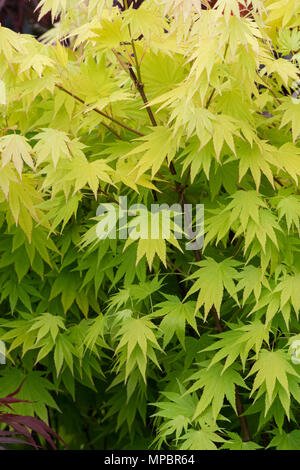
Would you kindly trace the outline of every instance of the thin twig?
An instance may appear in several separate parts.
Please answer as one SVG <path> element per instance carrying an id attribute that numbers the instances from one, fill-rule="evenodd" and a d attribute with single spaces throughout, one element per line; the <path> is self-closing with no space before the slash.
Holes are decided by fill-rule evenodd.
<path id="1" fill-rule="evenodd" d="M 115 123 L 119 125 L 125 129 L 135 134 L 141 136 L 146 135 L 128 126 L 122 122 L 112 117 L 111 116 L 95 107 L 94 106 L 91 110 L 110 120 Z M 62 91 L 63 91 L 74 98 L 74 99 L 83 104 L 85 104 L 84 100 L 79 97 L 62 86 L 58 84 L 54 85 Z"/>

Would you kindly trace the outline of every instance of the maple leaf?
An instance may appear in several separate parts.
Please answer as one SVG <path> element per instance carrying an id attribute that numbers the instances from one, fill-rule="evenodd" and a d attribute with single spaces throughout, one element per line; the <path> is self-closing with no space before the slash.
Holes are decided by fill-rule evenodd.
<path id="1" fill-rule="evenodd" d="M 152 177 L 158 172 L 165 159 L 167 158 L 169 163 L 171 162 L 175 155 L 177 150 L 177 146 L 173 136 L 171 130 L 162 126 L 153 127 L 151 133 L 136 140 L 145 142 L 136 147 L 124 156 L 127 157 L 131 155 L 142 154 L 137 165 L 138 172 L 137 173 L 137 179 L 148 170 L 152 169 Z"/>
<path id="2" fill-rule="evenodd" d="M 2 157 L 2 167 L 6 166 L 10 161 L 12 161 L 21 178 L 23 167 L 23 162 L 25 162 L 30 168 L 34 169 L 34 163 L 31 157 L 33 151 L 26 138 L 18 134 L 10 134 L 0 138 L 0 150 Z"/>
<path id="3" fill-rule="evenodd" d="M 5 59 L 8 61 L 12 60 L 16 52 L 25 54 L 26 49 L 24 46 L 27 43 L 23 35 L 21 41 L 19 35 L 10 29 L 0 26 L 0 53 L 4 55 Z"/>
<path id="4" fill-rule="evenodd" d="M 236 385 L 247 388 L 242 378 L 233 366 L 227 368 L 222 370 L 222 364 L 218 363 L 208 368 L 204 367 L 192 375 L 189 379 L 196 382 L 187 390 L 188 394 L 200 389 L 203 389 L 201 397 L 194 413 L 193 419 L 195 419 L 205 411 L 208 406 L 212 405 L 212 413 L 214 420 L 216 420 L 222 407 L 225 397 L 229 402 L 236 413 L 235 390 Z"/>
<path id="5" fill-rule="evenodd" d="M 57 17 L 61 11 L 65 11 L 67 7 L 68 1 L 69 0 L 40 0 L 36 8 L 36 10 L 40 10 L 38 20 L 39 20 L 49 12 L 51 12 L 51 16 L 52 22 L 53 24 L 56 17 L 57 19 Z"/>
<path id="6" fill-rule="evenodd" d="M 171 340 L 175 333 L 181 344 L 185 349 L 185 331 L 186 323 L 188 324 L 198 333 L 195 315 L 195 303 L 191 301 L 184 303 L 177 297 L 172 295 L 165 295 L 166 301 L 156 304 L 155 307 L 158 308 L 151 316 L 156 317 L 164 317 L 159 327 L 164 336 L 164 342 L 163 347 L 165 348 Z"/>
<path id="7" fill-rule="evenodd" d="M 201 268 L 186 279 L 192 280 L 196 279 L 186 296 L 189 296 L 198 291 L 198 296 L 196 305 L 196 309 L 199 309 L 203 304 L 204 308 L 204 319 L 205 321 L 211 308 L 215 306 L 217 312 L 220 316 L 220 309 L 224 291 L 224 289 L 238 302 L 235 284 L 233 280 L 237 278 L 238 274 L 237 270 L 235 268 L 241 264 L 234 260 L 227 259 L 219 263 L 211 258 L 207 258 L 207 259 L 193 264 Z"/>
<path id="8" fill-rule="evenodd" d="M 241 181 L 245 174 L 250 169 L 252 175 L 256 185 L 257 191 L 259 187 L 261 180 L 261 174 L 264 174 L 270 182 L 273 186 L 273 174 L 271 168 L 271 164 L 274 164 L 275 158 L 272 153 L 278 149 L 271 148 L 273 147 L 265 143 L 261 143 L 260 147 L 255 143 L 251 148 L 250 144 L 244 142 L 239 144 L 237 151 L 237 153 L 239 160 L 239 181 Z"/>
<path id="9" fill-rule="evenodd" d="M 265 325 L 256 319 L 252 323 L 244 325 L 222 333 L 218 334 L 219 341 L 207 347 L 204 351 L 208 351 L 219 350 L 212 359 L 209 367 L 219 362 L 226 357 L 226 359 L 223 370 L 225 370 L 240 356 L 243 367 L 245 369 L 246 360 L 249 354 L 250 350 L 254 350 L 257 357 L 263 343 L 269 344 L 269 332 Z"/>
<path id="10" fill-rule="evenodd" d="M 184 440 L 180 447 L 180 450 L 217 450 L 217 447 L 214 442 L 221 443 L 225 442 L 225 439 L 213 431 L 218 431 L 218 427 L 209 427 L 206 429 L 201 429 L 199 430 L 191 429 L 183 436 L 179 439 Z"/>
<path id="11" fill-rule="evenodd" d="M 257 390 L 259 389 L 266 392 L 266 413 L 274 400 L 274 393 L 278 394 L 283 406 L 288 414 L 290 399 L 290 394 L 288 380 L 288 376 L 300 377 L 299 375 L 292 366 L 286 353 L 282 350 L 270 351 L 264 349 L 260 351 L 259 355 L 257 360 L 251 369 L 248 375 L 249 376 L 256 373 L 251 393 L 251 395 Z M 279 384 L 279 388 L 274 387 Z"/>
<path id="12" fill-rule="evenodd" d="M 153 331 L 155 326 L 151 321 L 146 318 L 135 318 L 131 317 L 122 325 L 117 335 L 121 337 L 115 352 L 124 351 L 125 355 L 121 359 L 121 363 L 125 361 L 126 365 L 125 382 L 135 365 L 138 367 L 145 382 L 146 382 L 146 375 L 145 377 L 147 362 L 147 356 L 160 368 L 154 349 L 161 350 Z"/>
<path id="13" fill-rule="evenodd" d="M 86 159 L 82 151 L 85 146 L 76 139 L 75 138 L 72 142 L 66 132 L 60 131 L 56 129 L 44 128 L 39 134 L 35 135 L 34 140 L 38 140 L 34 147 L 34 150 L 37 156 L 37 166 L 44 162 L 52 161 L 55 169 L 60 158 L 65 158 L 70 159 L 75 156 Z"/>
<path id="14" fill-rule="evenodd" d="M 100 182 L 103 182 L 113 184 L 110 176 L 113 172 L 112 168 L 108 166 L 105 162 L 101 160 L 97 160 L 90 162 L 85 159 L 74 159 L 71 170 L 65 178 L 65 181 L 71 181 L 74 185 L 74 194 L 88 184 L 93 192 L 96 199 Z"/>

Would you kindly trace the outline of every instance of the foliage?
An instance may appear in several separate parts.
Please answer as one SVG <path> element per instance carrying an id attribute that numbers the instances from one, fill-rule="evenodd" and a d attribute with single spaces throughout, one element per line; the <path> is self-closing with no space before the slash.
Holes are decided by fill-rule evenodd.
<path id="1" fill-rule="evenodd" d="M 0 27 L 0 151 L 1 155 L 0 182 L 0 338 L 7 345 L 7 364 L 0 366 L 0 395 L 12 397 L 22 379 L 27 378 L 13 411 L 46 421 L 72 449 L 219 449 L 246 450 L 266 448 L 293 449 L 299 447 L 300 362 L 298 357 L 300 293 L 299 231 L 300 117 L 297 83 L 299 75 L 300 0 L 220 0 L 216 1 L 164 0 L 122 3 L 109 0 L 40 0 L 39 16 L 50 14 L 56 23 L 40 40 Z M 205 204 L 205 246 L 187 251 L 188 229 L 178 237 L 179 227 L 174 223 L 168 236 L 146 239 L 137 230 L 149 220 L 150 205 L 163 204 Z M 97 212 L 98 205 L 111 203 L 122 221 L 121 196 L 128 196 L 128 205 L 143 203 L 146 208 L 139 216 L 130 218 L 129 225 L 136 238 L 99 238 L 97 228 L 103 219 Z"/>
<path id="2" fill-rule="evenodd" d="M 5 413 L 0 410 L 0 422 L 5 425 L 7 425 L 15 431 L 0 431 L 0 444 L 26 444 L 32 446 L 36 449 L 40 447 L 31 433 L 35 432 L 45 439 L 46 441 L 52 449 L 56 450 L 56 447 L 53 438 L 60 440 L 64 444 L 61 438 L 44 422 L 34 417 L 30 417 L 19 415 L 12 413 Z M 19 399 L 14 397 L 19 393 L 23 383 L 16 390 L 5 397 L 0 399 L 0 407 L 4 406 L 12 410 L 12 405 L 16 403 L 28 403 L 28 401 Z M 24 439 L 17 438 L 16 435 L 21 435 Z M 6 448 L 0 447 L 1 451 Z"/>

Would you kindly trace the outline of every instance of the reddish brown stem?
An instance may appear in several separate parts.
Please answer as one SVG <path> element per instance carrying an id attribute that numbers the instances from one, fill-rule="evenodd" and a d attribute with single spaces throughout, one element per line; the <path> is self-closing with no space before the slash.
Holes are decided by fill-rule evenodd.
<path id="1" fill-rule="evenodd" d="M 97 108 L 92 108 L 93 111 L 106 118 L 122 127 L 127 130 L 135 134 L 140 136 L 144 136 L 144 134 L 130 127 L 118 120 L 112 117 L 106 113 L 102 111 Z M 56 84 L 57 88 L 63 91 L 70 96 L 71 96 L 80 103 L 85 104 L 84 100 L 79 97 L 63 87 L 62 85 Z M 109 128 L 112 132 L 116 134 L 112 129 L 113 128 Z M 120 138 L 119 134 L 117 138 Z M 107 124 L 106 127 L 108 127 Z"/>

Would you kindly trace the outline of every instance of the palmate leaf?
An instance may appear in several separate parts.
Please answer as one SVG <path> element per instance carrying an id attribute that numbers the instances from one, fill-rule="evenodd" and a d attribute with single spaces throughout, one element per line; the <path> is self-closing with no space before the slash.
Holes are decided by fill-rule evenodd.
<path id="1" fill-rule="evenodd" d="M 230 222 L 231 224 L 238 219 L 240 222 L 243 230 L 246 230 L 250 219 L 251 219 L 258 224 L 260 223 L 259 218 L 259 208 L 267 208 L 267 204 L 262 198 L 256 191 L 237 191 L 230 197 L 231 201 L 225 208 L 225 212 L 230 211 Z"/>
<path id="2" fill-rule="evenodd" d="M 298 317 L 300 309 L 300 294 L 299 287 L 300 277 L 300 273 L 297 273 L 293 276 L 289 275 L 284 278 L 275 288 L 274 293 L 280 292 L 280 308 L 283 308 L 288 301 L 292 305 L 294 309 L 297 316 Z"/>
<path id="3" fill-rule="evenodd" d="M 134 242 L 138 239 L 137 247 L 136 266 L 145 255 L 151 271 L 155 255 L 157 255 L 166 267 L 167 264 L 166 258 L 167 252 L 166 241 L 181 251 L 182 251 L 174 232 L 176 232 L 182 235 L 182 229 L 172 218 L 172 209 L 162 209 L 156 213 L 148 211 L 147 208 L 142 206 L 133 210 L 131 215 L 135 216 L 128 222 L 128 233 L 129 237 L 124 246 L 124 251 Z"/>
<path id="4" fill-rule="evenodd" d="M 182 15 L 185 22 L 191 16 L 195 13 L 201 14 L 202 4 L 209 8 L 209 3 L 205 0 L 200 0 L 199 2 L 196 0 L 163 0 L 158 3 L 164 6 L 164 15 L 173 15 L 177 19 Z"/>
<path id="5" fill-rule="evenodd" d="M 6 166 L 11 160 L 21 178 L 23 167 L 23 162 L 25 162 L 30 168 L 34 169 L 34 163 L 31 157 L 33 151 L 26 138 L 20 135 L 16 134 L 11 134 L 0 138 L 0 149 L 2 160 L 2 167 Z"/>
<path id="6" fill-rule="evenodd" d="M 292 128 L 293 141 L 295 142 L 298 137 L 300 133 L 300 129 L 299 120 L 300 113 L 299 100 L 290 98 L 284 98 L 282 103 L 279 108 L 279 111 L 283 111 L 282 117 L 281 126 L 282 127 L 290 123 Z"/>
<path id="7" fill-rule="evenodd" d="M 185 332 L 186 324 L 188 324 L 198 333 L 197 325 L 195 315 L 195 302 L 190 301 L 183 303 L 178 297 L 171 295 L 165 295 L 167 300 L 155 305 L 155 312 L 150 317 L 163 317 L 159 327 L 164 336 L 164 340 L 163 347 L 165 348 L 171 340 L 175 333 L 183 348 L 185 348 Z"/>
<path id="8" fill-rule="evenodd" d="M 298 430 L 294 430 L 289 433 L 287 433 L 284 431 L 279 432 L 275 429 L 271 434 L 275 434 L 268 446 L 268 448 L 272 447 L 276 447 L 277 450 L 298 450 L 300 445 L 300 431 Z"/>
<path id="9" fill-rule="evenodd" d="M 277 208 L 279 216 L 279 220 L 284 218 L 286 222 L 288 233 L 294 226 L 300 233 L 300 197 L 298 196 L 291 195 L 280 198 L 278 203 Z"/>
<path id="10" fill-rule="evenodd" d="M 264 209 L 260 209 L 259 214 L 259 224 L 250 219 L 245 233 L 241 225 L 236 231 L 236 238 L 243 234 L 245 238 L 244 254 L 252 244 L 252 248 L 255 246 L 254 243 L 256 240 L 260 246 L 260 249 L 265 255 L 267 250 L 268 246 L 272 245 L 273 251 L 274 253 L 274 245 L 278 251 L 279 250 L 277 236 L 277 232 L 282 232 L 282 229 L 279 224 L 276 216 L 271 211 Z"/>
<path id="11" fill-rule="evenodd" d="M 237 149 L 237 153 L 239 160 L 239 180 L 240 182 L 248 170 L 250 170 L 257 189 L 257 191 L 259 187 L 261 182 L 261 175 L 264 174 L 269 181 L 273 186 L 273 174 L 271 168 L 271 164 L 275 164 L 276 160 L 273 154 L 278 150 L 267 143 L 260 143 L 260 148 L 256 143 L 252 146 L 248 143 L 244 142 L 239 144 Z"/>
<path id="12" fill-rule="evenodd" d="M 66 363 L 70 370 L 73 375 L 73 365 L 74 361 L 73 356 L 78 355 L 74 347 L 67 334 L 63 334 L 59 333 L 56 338 L 55 343 L 54 356 L 54 360 L 57 376 L 58 377 L 62 369 L 64 362 Z"/>
<path id="13" fill-rule="evenodd" d="M 188 379 L 195 382 L 187 391 L 188 394 L 198 390 L 203 389 L 201 397 L 194 412 L 193 419 L 195 419 L 205 411 L 208 406 L 212 405 L 212 414 L 214 419 L 216 421 L 223 405 L 225 397 L 237 414 L 235 398 L 235 391 L 237 386 L 248 388 L 234 366 L 227 367 L 224 371 L 222 364 L 218 363 L 212 365 L 208 368 L 206 367 L 207 363 L 200 364 L 201 367 L 199 371 L 194 374 Z"/>
<path id="14" fill-rule="evenodd" d="M 8 205 L 10 211 L 7 215 L 8 222 L 10 225 L 13 220 L 16 225 L 21 227 L 30 242 L 32 238 L 33 224 L 33 220 L 40 223 L 40 219 L 43 214 L 38 206 L 43 200 L 41 193 L 36 189 L 37 182 L 31 175 L 23 174 L 22 181 L 12 180 L 9 183 Z M 44 224 L 47 228 L 47 223 Z"/>
<path id="15" fill-rule="evenodd" d="M 37 344 L 42 338 L 50 333 L 54 343 L 58 334 L 60 329 L 66 330 L 64 319 L 62 317 L 54 315 L 50 313 L 44 313 L 36 317 L 34 323 L 31 327 L 29 331 L 38 330 L 36 338 Z"/>
<path id="16" fill-rule="evenodd" d="M 229 432 L 227 434 L 231 441 L 227 442 L 223 444 L 222 449 L 235 450 L 257 450 L 261 448 L 263 447 L 261 446 L 256 443 L 251 441 L 247 442 L 244 442 L 240 436 L 237 433 Z"/>
<path id="17" fill-rule="evenodd" d="M 295 25 L 299 24 L 297 22 L 298 18 L 297 16 L 297 12 L 299 8 L 299 4 L 298 0 L 278 0 L 274 2 L 271 0 L 267 0 L 267 17 L 265 20 L 266 24 L 271 26 L 275 28 L 291 26 L 295 24 Z"/>
<path id="18" fill-rule="evenodd" d="M 151 169 L 152 173 L 152 177 L 158 172 L 165 159 L 170 163 L 175 156 L 178 145 L 170 129 L 162 126 L 151 128 L 151 133 L 136 140 L 145 142 L 136 147 L 124 156 L 127 157 L 131 155 L 142 154 L 142 155 L 138 162 L 137 167 L 138 171 L 137 175 L 137 179 L 148 170 Z"/>
<path id="19" fill-rule="evenodd" d="M 283 350 L 271 351 L 263 349 L 260 352 L 257 360 L 251 369 L 248 375 L 249 376 L 256 373 L 252 388 L 251 395 L 258 390 L 258 396 L 265 391 L 266 395 L 266 404 L 265 415 L 268 410 L 277 394 L 278 394 L 281 402 L 286 411 L 286 412 L 289 417 L 290 391 L 289 382 L 288 380 L 289 376 L 294 376 L 299 380 L 299 375 L 293 367 L 287 354 Z"/>
<path id="20" fill-rule="evenodd" d="M 157 189 L 150 180 L 150 176 L 146 174 L 142 175 L 137 179 L 138 169 L 136 165 L 138 161 L 138 156 L 124 157 L 132 148 L 132 144 L 130 142 L 122 141 L 117 141 L 119 142 L 107 143 L 104 149 L 97 155 L 106 157 L 107 162 L 116 160 L 116 166 L 114 174 L 114 182 L 117 183 L 120 181 L 134 190 L 139 193 L 138 185 L 155 190 Z"/>
<path id="21" fill-rule="evenodd" d="M 67 133 L 57 129 L 45 128 L 40 133 L 35 135 L 34 140 L 38 140 L 34 147 L 34 151 L 37 156 L 37 166 L 41 165 L 41 163 L 52 161 L 55 169 L 59 160 L 62 159 L 76 157 L 85 160 L 84 152 L 81 150 L 86 147 L 77 139 L 71 140 Z"/>
<path id="22" fill-rule="evenodd" d="M 223 372 L 234 363 L 239 356 L 240 356 L 244 370 L 245 368 L 245 363 L 250 351 L 251 350 L 255 351 L 257 357 L 263 343 L 269 344 L 269 331 L 265 325 L 259 321 L 257 320 L 250 323 L 219 334 L 218 336 L 219 340 L 207 347 L 204 351 L 210 351 L 219 350 L 213 357 L 209 366 L 210 367 L 222 361 L 225 357 L 226 359 L 223 369 Z"/>
<path id="23" fill-rule="evenodd" d="M 260 72 L 263 76 L 266 72 L 268 75 L 273 74 L 276 78 L 279 84 L 288 87 L 289 80 L 297 80 L 297 68 L 294 64 L 287 60 L 282 58 L 280 58 L 274 61 L 266 60 L 266 64 Z"/>
<path id="24" fill-rule="evenodd" d="M 153 331 L 156 327 L 151 321 L 144 317 L 140 318 L 135 318 L 131 317 L 124 322 L 117 334 L 120 339 L 116 351 L 121 355 L 119 359 L 121 365 L 125 363 L 126 367 L 125 382 L 133 369 L 133 368 L 137 366 L 145 382 L 146 382 L 146 368 L 148 359 L 150 359 L 159 367 L 154 349 L 161 350 Z"/>
<path id="25" fill-rule="evenodd" d="M 89 324 L 84 337 L 84 344 L 88 349 L 93 350 L 97 344 L 104 345 L 108 347 L 104 341 L 104 331 L 106 324 L 106 320 L 104 316 L 100 314 L 99 313 L 98 317 L 89 320 Z"/>
<path id="26" fill-rule="evenodd" d="M 88 56 L 87 59 L 80 64 L 80 68 L 73 69 L 73 73 L 68 74 L 68 80 L 65 86 L 68 88 L 71 86 L 72 91 L 83 100 L 86 105 L 89 105 L 88 110 L 96 107 L 101 110 L 104 108 L 131 98 L 131 94 L 127 87 L 120 88 L 119 83 L 116 77 L 112 75 L 111 68 L 106 65 L 105 57 L 104 55 L 95 60 L 92 56 Z M 101 49 L 102 44 L 109 41 L 113 38 L 114 44 L 111 44 L 111 48 L 117 47 L 118 38 L 114 37 L 114 32 L 120 28 L 121 23 L 117 21 L 111 21 L 105 20 L 108 25 L 113 26 L 113 30 L 110 38 L 104 36 L 99 44 L 97 44 L 97 49 Z M 124 41 L 129 41 L 128 31 L 124 38 Z M 97 87 L 100 81 L 101 87 Z M 97 41 L 97 36 L 93 39 Z"/>
<path id="27" fill-rule="evenodd" d="M 194 429 L 191 429 L 179 439 L 184 441 L 183 442 L 178 449 L 182 450 L 217 450 L 217 447 L 215 443 L 222 443 L 226 440 L 216 433 L 219 429 L 216 425 L 215 427 L 210 427 L 198 430 Z"/>
<path id="28" fill-rule="evenodd" d="M 189 296 L 198 291 L 198 296 L 196 306 L 197 309 L 204 305 L 204 319 L 205 321 L 211 308 L 212 308 L 214 305 L 219 316 L 224 290 L 226 290 L 233 299 L 238 303 L 238 299 L 236 295 L 236 289 L 234 281 L 238 276 L 238 272 L 235 268 L 241 264 L 235 260 L 227 259 L 219 263 L 211 258 L 207 258 L 207 259 L 193 264 L 201 268 L 186 279 L 192 280 L 196 279 L 187 294 Z"/>
<path id="29" fill-rule="evenodd" d="M 38 75 L 41 79 L 46 66 L 54 68 L 55 64 L 54 60 L 47 56 L 38 52 L 35 48 L 28 45 L 27 48 L 27 52 L 26 56 L 19 59 L 20 64 L 19 69 L 19 75 L 31 69 L 33 69 Z"/>
<path id="30" fill-rule="evenodd" d="M 12 60 L 15 56 L 16 52 L 25 53 L 26 49 L 26 41 L 24 37 L 20 38 L 19 35 L 10 29 L 0 26 L 0 53 L 3 54 L 6 60 Z"/>
<path id="31" fill-rule="evenodd" d="M 258 301 L 260 297 L 261 291 L 263 286 L 270 289 L 268 281 L 260 267 L 256 267 L 252 265 L 248 265 L 238 275 L 238 279 L 240 279 L 237 285 L 237 291 L 243 290 L 243 306 L 249 297 L 253 293 L 256 301 Z"/>
<path id="32" fill-rule="evenodd" d="M 299 160 L 300 157 L 299 152 L 299 148 L 295 146 L 292 142 L 287 142 L 280 147 L 274 155 L 276 160 L 275 160 L 274 164 L 294 180 L 297 185 L 298 183 L 298 179 L 300 175 Z"/>
<path id="33" fill-rule="evenodd" d="M 276 240 L 274 231 L 265 223 L 263 223 L 265 212 L 261 212 L 262 208 L 268 208 L 267 204 L 257 192 L 253 191 L 236 191 L 229 197 L 233 200 L 226 206 L 221 206 L 220 209 L 214 209 L 210 211 L 213 215 L 208 218 L 206 225 L 206 236 L 204 242 L 204 247 L 208 246 L 211 241 L 216 238 L 216 244 L 225 237 L 230 229 L 236 231 L 235 239 L 242 234 L 246 237 L 245 246 L 245 250 L 252 241 L 254 236 L 259 236 L 264 250 L 264 245 L 266 237 L 259 233 L 256 227 L 264 225 Z M 273 221 L 273 225 L 280 231 L 280 226 Z"/>
<path id="34" fill-rule="evenodd" d="M 182 174 L 190 165 L 191 179 L 192 183 L 199 172 L 202 168 L 208 180 L 211 164 L 214 158 L 215 158 L 213 148 L 211 143 L 207 144 L 204 148 L 201 148 L 201 144 L 198 138 L 193 138 L 186 144 L 185 148 L 180 156 L 183 160 Z"/>
<path id="35" fill-rule="evenodd" d="M 166 19 L 160 15 L 157 14 L 157 10 L 149 2 L 138 9 L 129 9 L 125 12 L 124 19 L 122 22 L 122 27 L 126 28 L 129 24 L 131 29 L 131 34 L 135 37 L 139 37 L 142 33 L 145 38 L 146 43 L 150 44 L 150 40 L 153 35 L 157 36 L 161 34 L 161 32 L 167 25 Z"/>
<path id="36" fill-rule="evenodd" d="M 300 309 L 299 284 L 299 273 L 296 272 L 295 275 L 287 275 L 280 279 L 280 280 L 275 288 L 269 292 L 263 294 L 249 314 L 262 310 L 264 310 L 266 317 L 266 324 L 269 324 L 273 319 L 277 313 L 281 313 L 288 328 L 288 326 L 290 321 L 293 307 L 293 309 L 298 319 Z"/>
<path id="37" fill-rule="evenodd" d="M 63 270 L 57 277 L 53 283 L 52 286 L 49 300 L 53 299 L 61 293 L 61 300 L 65 314 L 69 310 L 76 298 L 79 292 L 79 288 L 81 284 L 80 277 L 78 273 L 70 272 L 67 270 Z"/>
<path id="38" fill-rule="evenodd" d="M 99 186 L 100 182 L 108 183 L 113 184 L 110 176 L 113 172 L 112 168 L 108 166 L 105 162 L 101 160 L 97 160 L 92 162 L 85 160 L 74 159 L 71 166 L 71 170 L 68 174 L 64 179 L 66 182 L 71 181 L 74 186 L 74 194 L 84 187 L 88 184 L 93 192 L 96 199 L 97 197 L 97 193 Z"/>
<path id="39" fill-rule="evenodd" d="M 45 213 L 41 220 L 42 223 L 47 221 L 51 222 L 51 230 L 54 231 L 62 222 L 61 230 L 62 232 L 72 216 L 76 216 L 79 204 L 82 198 L 82 194 L 76 194 L 66 199 L 64 194 L 59 193 L 59 195 L 57 195 L 53 198 L 40 204 L 39 206 Z"/>
<path id="40" fill-rule="evenodd" d="M 183 385 L 177 380 L 177 388 L 179 388 L 179 392 L 175 391 L 165 391 L 161 392 L 162 397 L 160 401 L 152 404 L 158 409 L 152 416 L 158 420 L 163 419 L 157 430 L 157 436 L 154 441 L 160 449 L 163 442 L 165 442 L 174 435 L 176 443 L 182 434 L 187 432 L 188 428 L 192 421 L 192 419 L 197 403 L 197 397 L 195 393 L 191 394 L 187 394 Z"/>
<path id="41" fill-rule="evenodd" d="M 279 30 L 278 36 L 277 38 L 277 42 L 280 52 L 286 55 L 290 54 L 291 52 L 298 51 L 300 48 L 300 36 L 299 31 L 295 29 L 293 30 L 286 28 L 287 29 L 283 29 Z"/>
<path id="42" fill-rule="evenodd" d="M 40 0 L 38 4 L 37 9 L 39 9 L 39 20 L 49 12 L 51 12 L 52 23 L 55 19 L 61 12 L 66 10 L 67 6 L 70 2 L 70 0 Z"/>

